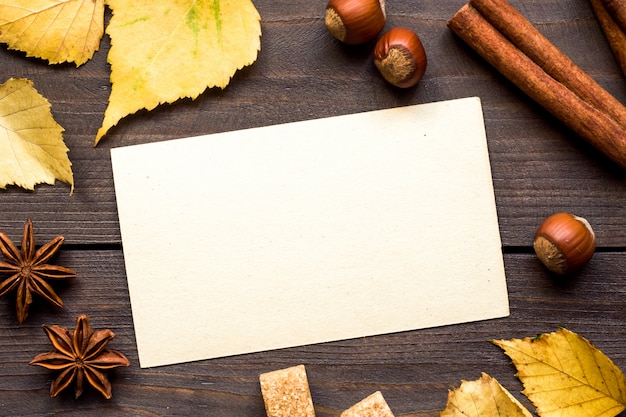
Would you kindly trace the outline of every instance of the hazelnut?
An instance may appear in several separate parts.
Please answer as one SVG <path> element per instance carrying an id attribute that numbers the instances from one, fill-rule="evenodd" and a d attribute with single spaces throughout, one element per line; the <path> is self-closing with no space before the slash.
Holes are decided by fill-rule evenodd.
<path id="1" fill-rule="evenodd" d="M 325 21 L 326 26 L 332 35 L 342 42 L 352 45 L 363 44 L 375 38 L 382 30 L 386 23 L 385 0 L 330 0 L 326 6 Z"/>
<path id="2" fill-rule="evenodd" d="M 388 31 L 377 41 L 374 51 L 374 63 L 385 80 L 391 84 L 398 87 L 405 88 L 411 87 L 417 84 L 425 73 L 427 62 L 427 57 L 422 42 L 416 33 L 409 29 L 401 27 L 395 27 Z"/>
<path id="3" fill-rule="evenodd" d="M 595 251 L 595 234 L 588 221 L 583 218 L 567 213 L 560 212 L 546 218 L 539 227 L 535 234 L 533 247 L 538 257 L 547 268 L 556 274 L 565 275 L 575 272 L 588 263 Z"/>

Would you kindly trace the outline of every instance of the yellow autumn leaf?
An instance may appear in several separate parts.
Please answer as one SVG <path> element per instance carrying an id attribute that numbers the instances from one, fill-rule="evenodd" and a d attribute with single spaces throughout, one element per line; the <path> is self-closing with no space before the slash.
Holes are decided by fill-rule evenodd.
<path id="1" fill-rule="evenodd" d="M 532 417 L 532 414 L 516 399 L 495 379 L 484 373 L 483 373 L 480 379 L 473 381 L 463 381 L 460 387 L 453 391 L 449 392 L 446 408 L 440 413 L 440 417 Z"/>
<path id="2" fill-rule="evenodd" d="M 184 97 L 195 98 L 208 88 L 215 87 L 225 88 L 236 71 L 254 62 L 260 49 L 260 16 L 250 0 L 110 0 L 106 2 L 114 12 L 107 29 L 112 44 L 107 58 L 111 66 L 111 77 L 112 89 L 102 125 L 97 134 L 95 144 L 124 117 L 142 109 L 151 110 L 160 104 L 173 102 Z"/>
<path id="3" fill-rule="evenodd" d="M 16 185 L 26 189 L 33 190 L 36 184 L 44 183 L 53 185 L 56 179 L 71 185 L 73 191 L 73 174 L 71 170 L 71 163 L 67 155 L 68 149 L 65 145 L 62 138 L 63 128 L 53 119 L 48 101 L 36 91 L 32 82 L 26 79 L 12 79 L 0 85 L 0 188 L 5 189 L 7 185 Z"/>
<path id="4" fill-rule="evenodd" d="M 29 56 L 45 59 L 52 64 L 67 62 L 72 62 L 79 66 L 89 60 L 98 49 L 102 37 L 104 33 L 104 0 L 0 0 L 0 42 L 8 44 L 9 48 L 23 51 Z"/>
<path id="5" fill-rule="evenodd" d="M 556 332 L 545 334 L 532 338 L 493 341 L 512 359 L 518 371 L 517 375 L 524 385 L 524 393 L 537 408 L 537 413 L 542 417 L 614 417 L 624 410 L 626 405 L 626 378 L 619 368 L 606 356 L 585 339 L 574 333 L 565 329 L 561 329 Z"/>

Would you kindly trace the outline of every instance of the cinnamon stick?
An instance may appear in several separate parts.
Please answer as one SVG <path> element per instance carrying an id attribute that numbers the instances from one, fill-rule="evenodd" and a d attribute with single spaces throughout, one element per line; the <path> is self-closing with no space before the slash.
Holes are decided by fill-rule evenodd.
<path id="1" fill-rule="evenodd" d="M 602 0 L 591 0 L 592 7 L 609 43 L 615 57 L 624 75 L 626 75 L 626 32 L 618 25 L 604 5 Z M 626 12 L 626 7 L 624 7 L 624 11 Z"/>
<path id="2" fill-rule="evenodd" d="M 620 28 L 622 32 L 626 32 L 626 0 L 602 0 L 602 4 L 611 15 L 616 23 Z"/>
<path id="3" fill-rule="evenodd" d="M 624 127 L 626 127 L 626 108 L 612 95 L 601 86 L 544 36 L 517 10 L 505 0 L 470 0 L 469 3 L 488 21 L 518 48 L 552 77 L 563 84 L 588 103 L 607 114 Z"/>
<path id="4" fill-rule="evenodd" d="M 551 76 L 517 47 L 498 30 L 476 9 L 468 2 L 448 22 L 449 28 L 506 77 L 539 104 L 567 125 L 571 129 L 621 166 L 626 169 L 626 131 L 623 126 L 596 107 L 592 106 L 563 84 Z"/>

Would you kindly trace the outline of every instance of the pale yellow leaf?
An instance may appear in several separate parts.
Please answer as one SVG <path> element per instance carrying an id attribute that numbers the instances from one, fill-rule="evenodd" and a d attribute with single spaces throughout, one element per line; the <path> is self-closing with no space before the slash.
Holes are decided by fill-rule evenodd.
<path id="1" fill-rule="evenodd" d="M 65 145 L 62 138 L 63 128 L 53 119 L 48 101 L 36 91 L 31 81 L 24 79 L 10 79 L 0 86 L 0 188 L 4 188 L 8 185 L 16 185 L 26 189 L 33 190 L 36 184 L 44 183 L 53 185 L 56 179 L 71 185 L 73 191 L 73 174 L 71 170 L 71 163 L 67 155 L 68 149 Z"/>
<path id="2" fill-rule="evenodd" d="M 67 62 L 72 62 L 79 66 L 89 60 L 98 49 L 102 37 L 104 33 L 104 0 L 0 0 L 0 42 L 8 44 L 9 48 L 23 51 L 29 56 L 45 59 L 52 64 Z"/>
<path id="3" fill-rule="evenodd" d="M 473 381 L 463 381 L 460 387 L 453 391 L 449 392 L 447 405 L 445 410 L 440 413 L 441 417 L 532 417 L 532 414 L 516 399 L 495 379 L 484 373 L 483 373 L 480 379 Z"/>
<path id="4" fill-rule="evenodd" d="M 205 90 L 212 87 L 224 88 L 237 70 L 256 61 L 260 45 L 261 28 L 259 15 L 251 0 L 107 0 L 114 13 L 106 30 L 111 38 L 111 46 L 108 57 L 111 68 L 112 89 L 102 126 L 97 133 L 95 144 L 124 117 L 142 109 L 151 110 L 161 103 L 171 103 L 181 98 L 188 97 L 194 99 Z"/>
<path id="5" fill-rule="evenodd" d="M 533 338 L 493 341 L 496 345 L 500 346 L 512 360 L 518 371 L 517 375 L 525 386 L 523 393 L 536 405 L 539 416 L 547 417 L 614 417 L 624 410 L 626 403 L 626 379 L 620 369 L 606 356 L 585 339 L 574 333 L 565 329 L 561 329 L 556 332 L 546 334 Z"/>

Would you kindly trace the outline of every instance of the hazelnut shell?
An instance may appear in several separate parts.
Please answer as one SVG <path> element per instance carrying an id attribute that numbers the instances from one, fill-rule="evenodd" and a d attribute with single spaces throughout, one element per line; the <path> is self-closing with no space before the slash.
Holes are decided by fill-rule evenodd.
<path id="1" fill-rule="evenodd" d="M 374 51 L 374 63 L 386 81 L 395 86 L 402 88 L 407 88 L 416 85 L 421 79 L 426 71 L 427 63 L 427 58 L 425 50 L 419 36 L 413 31 L 409 29 L 401 27 L 395 27 L 386 32 L 376 43 Z"/>
<path id="2" fill-rule="evenodd" d="M 583 218 L 567 213 L 561 212 L 546 218 L 536 231 L 533 246 L 536 254 L 543 264 L 554 273 L 561 275 L 566 275 L 577 271 L 589 262 L 595 251 L 595 234 L 588 221 Z"/>
<path id="3" fill-rule="evenodd" d="M 382 30 L 386 23 L 385 0 L 330 0 L 326 6 L 325 22 L 326 26 L 332 35 L 340 41 L 350 45 L 356 45 L 365 43 L 375 38 Z"/>

